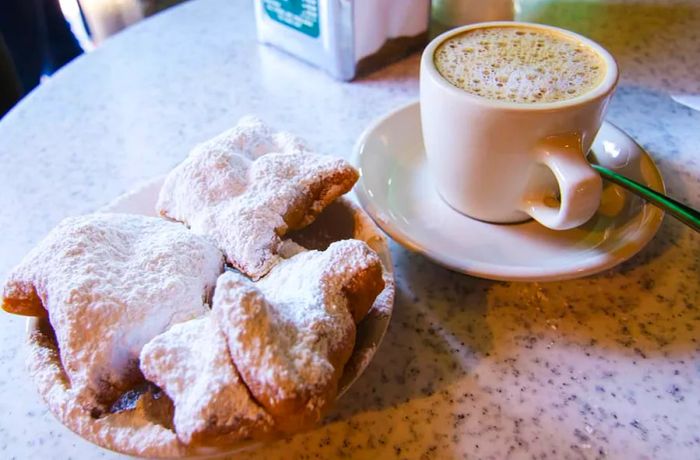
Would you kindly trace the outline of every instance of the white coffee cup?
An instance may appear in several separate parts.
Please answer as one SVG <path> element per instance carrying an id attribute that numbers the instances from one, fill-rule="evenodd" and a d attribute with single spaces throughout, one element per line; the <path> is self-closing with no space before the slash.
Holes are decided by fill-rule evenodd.
<path id="1" fill-rule="evenodd" d="M 495 223 L 515 223 L 533 218 L 549 228 L 561 230 L 579 226 L 591 218 L 599 206 L 603 181 L 587 162 L 585 157 L 600 127 L 618 79 L 618 70 L 614 58 L 601 46 L 578 34 L 551 26 L 506 21 L 471 24 L 451 30 L 433 39 L 423 52 L 420 70 L 420 92 L 421 122 L 429 168 L 441 196 L 454 209 L 473 218 Z M 512 26 L 538 29 L 570 38 L 596 53 L 606 67 L 600 83 L 582 94 L 572 98 L 553 102 L 521 103 L 490 99 L 476 95 L 454 86 L 441 75 L 434 63 L 435 51 L 445 40 L 473 29 Z"/>

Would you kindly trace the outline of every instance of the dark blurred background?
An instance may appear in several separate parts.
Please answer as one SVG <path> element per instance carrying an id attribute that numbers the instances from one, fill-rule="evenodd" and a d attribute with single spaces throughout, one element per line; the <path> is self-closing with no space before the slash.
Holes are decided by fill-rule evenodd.
<path id="1" fill-rule="evenodd" d="M 64 65 L 85 52 L 89 52 L 110 36 L 145 17 L 152 15 L 184 0 L 0 0 L 0 118 L 12 108 L 18 101 Z"/>

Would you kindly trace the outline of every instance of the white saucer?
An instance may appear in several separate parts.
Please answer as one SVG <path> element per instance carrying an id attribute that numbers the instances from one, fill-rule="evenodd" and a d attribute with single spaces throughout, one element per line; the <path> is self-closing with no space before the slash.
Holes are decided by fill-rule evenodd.
<path id="1" fill-rule="evenodd" d="M 380 227 L 399 243 L 455 271 L 489 279 L 523 281 L 547 281 L 577 278 L 605 270 L 630 258 L 645 246 L 657 232 L 663 217 L 662 211 L 613 184 L 605 182 L 601 205 L 596 215 L 581 227 L 566 231 L 550 230 L 533 221 L 520 224 L 496 225 L 472 219 L 455 211 L 440 198 L 427 171 L 420 121 L 419 104 L 415 101 L 386 115 L 370 126 L 361 136 L 355 146 L 355 163 L 361 171 L 361 178 L 355 190 L 361 204 Z M 620 164 L 623 174 L 660 192 L 665 192 L 661 175 L 649 155 L 620 129 L 606 122 L 602 127 L 592 148 L 599 156 L 608 155 L 607 163 Z"/>

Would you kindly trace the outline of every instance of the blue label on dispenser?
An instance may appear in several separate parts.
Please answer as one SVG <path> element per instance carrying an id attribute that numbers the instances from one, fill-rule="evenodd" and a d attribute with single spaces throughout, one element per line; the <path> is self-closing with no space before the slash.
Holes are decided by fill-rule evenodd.
<path id="1" fill-rule="evenodd" d="M 271 19 L 297 30 L 309 36 L 314 38 L 318 37 L 320 32 L 319 21 L 318 0 L 263 0 L 262 3 L 264 9 Z"/>

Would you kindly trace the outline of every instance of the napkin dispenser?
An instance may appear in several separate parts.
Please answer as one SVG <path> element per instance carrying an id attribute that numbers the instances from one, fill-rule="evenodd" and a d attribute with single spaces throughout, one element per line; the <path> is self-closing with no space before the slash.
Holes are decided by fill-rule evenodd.
<path id="1" fill-rule="evenodd" d="M 255 0 L 255 9 L 258 40 L 263 43 L 270 44 L 325 70 L 336 79 L 348 81 L 397 60 L 423 47 L 427 42 L 430 11 L 430 0 Z"/>

